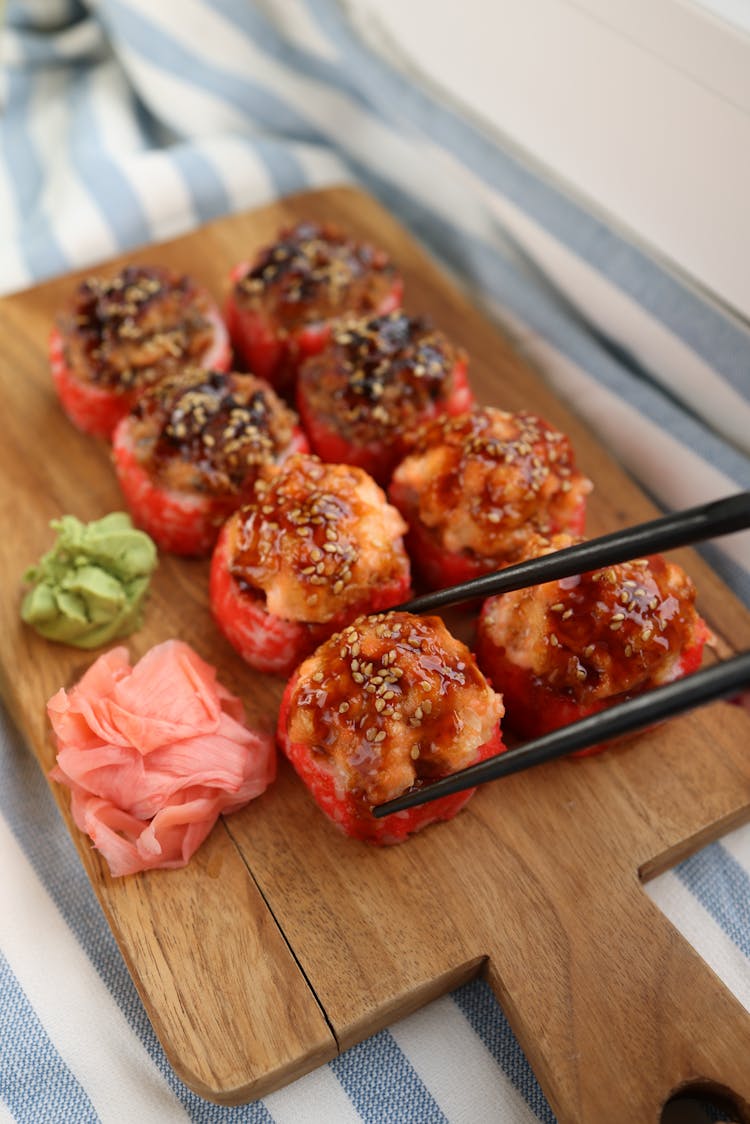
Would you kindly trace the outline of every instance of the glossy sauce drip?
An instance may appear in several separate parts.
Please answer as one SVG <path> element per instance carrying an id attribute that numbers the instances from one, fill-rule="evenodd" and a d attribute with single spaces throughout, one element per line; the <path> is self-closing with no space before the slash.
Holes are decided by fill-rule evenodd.
<path id="1" fill-rule="evenodd" d="M 290 737 L 311 744 L 316 755 L 332 760 L 347 778 L 349 791 L 359 795 L 364 803 L 375 803 L 424 780 L 435 779 L 470 762 L 477 747 L 489 738 L 502 712 L 499 701 L 488 686 L 467 649 L 447 632 L 439 618 L 418 618 L 402 613 L 391 613 L 360 619 L 326 643 L 303 665 L 294 695 Z M 463 717 L 469 712 L 484 715 L 485 724 L 467 736 Z"/>
<path id="2" fill-rule="evenodd" d="M 401 312 L 367 321 L 346 320 L 334 329 L 330 345 L 323 354 L 308 362 L 302 377 L 316 409 L 334 414 L 340 427 L 356 432 L 363 441 L 368 427 L 380 437 L 384 428 L 394 430 L 409 426 L 412 420 L 440 398 L 448 395 L 452 386 L 452 374 L 459 355 L 443 334 L 432 329 L 425 319 L 409 317 Z"/>
<path id="3" fill-rule="evenodd" d="M 128 389 L 153 382 L 159 368 L 164 374 L 186 360 L 203 355 L 211 343 L 213 329 L 207 318 L 208 298 L 197 292 L 189 279 L 155 267 L 128 266 L 115 277 L 104 279 L 93 277 L 82 283 L 75 295 L 72 314 L 61 322 L 67 362 L 76 370 L 85 370 L 87 377 L 100 385 Z"/>
<path id="4" fill-rule="evenodd" d="M 573 450 L 567 437 L 539 418 L 526 413 L 511 414 L 489 406 L 452 417 L 443 415 L 421 427 L 409 442 L 411 451 L 394 473 L 394 486 L 407 489 L 414 519 L 430 532 L 442 549 L 494 560 L 495 565 L 512 563 L 520 556 L 531 533 L 551 533 L 575 524 L 590 483 L 576 470 Z"/>
<path id="5" fill-rule="evenodd" d="M 294 322 L 326 318 L 345 307 L 364 311 L 375 309 L 391 285 L 395 271 L 384 251 L 363 243 L 356 243 L 333 226 L 303 223 L 283 233 L 277 242 L 263 251 L 251 268 L 237 283 L 236 292 L 241 299 L 261 298 L 264 302 L 271 296 L 280 316 Z"/>
<path id="6" fill-rule="evenodd" d="M 559 490 L 564 492 L 570 489 L 569 477 L 573 469 L 572 449 L 567 438 L 538 418 L 525 414 L 501 415 L 484 411 L 457 420 L 449 419 L 436 423 L 435 436 L 443 441 L 450 451 L 447 457 L 448 469 L 437 482 L 441 503 L 452 506 L 464 493 L 464 483 L 470 477 L 477 486 L 471 491 L 472 509 L 478 518 L 497 524 L 502 516 L 515 523 L 524 521 L 528 505 L 533 504 L 553 473 L 560 478 Z"/>
<path id="7" fill-rule="evenodd" d="M 594 572 L 561 590 L 560 600 L 550 605 L 548 613 L 550 636 L 548 680 L 553 683 L 560 678 L 570 686 L 584 688 L 584 693 L 595 692 L 605 679 L 625 690 L 636 680 L 641 683 L 650 681 L 664 665 L 693 642 L 695 589 L 688 578 L 667 565 L 663 558 L 657 556 Z"/>
<path id="8" fill-rule="evenodd" d="M 291 560 L 299 581 L 313 592 L 323 587 L 337 597 L 350 581 L 358 556 L 356 539 L 357 511 L 355 480 L 344 466 L 323 467 L 313 458 L 294 456 L 287 463 L 286 470 L 277 475 L 264 477 L 256 482 L 254 498 L 238 513 L 230 566 L 233 575 L 253 585 L 258 583 L 258 571 L 273 572 L 279 568 L 281 557 Z"/>

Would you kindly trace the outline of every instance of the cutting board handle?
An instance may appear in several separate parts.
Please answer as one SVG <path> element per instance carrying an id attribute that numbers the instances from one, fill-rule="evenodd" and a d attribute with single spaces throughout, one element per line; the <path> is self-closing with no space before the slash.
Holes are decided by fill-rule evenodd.
<path id="1" fill-rule="evenodd" d="M 544 943 L 527 963 L 527 969 L 541 972 L 537 993 L 544 1001 L 514 1012 L 512 990 L 489 963 L 489 980 L 500 999 L 561 1124 L 659 1124 L 665 1104 L 675 1093 L 704 1091 L 712 1099 L 725 1099 L 735 1114 L 731 1119 L 750 1124 L 750 1016 L 704 961 L 646 894 L 636 877 L 630 884 L 610 885 L 597 900 L 609 902 L 606 913 L 589 908 L 585 898 L 563 893 L 554 903 L 557 926 L 550 939 L 549 915 L 545 918 Z M 576 917 L 564 916 L 572 903 Z"/>

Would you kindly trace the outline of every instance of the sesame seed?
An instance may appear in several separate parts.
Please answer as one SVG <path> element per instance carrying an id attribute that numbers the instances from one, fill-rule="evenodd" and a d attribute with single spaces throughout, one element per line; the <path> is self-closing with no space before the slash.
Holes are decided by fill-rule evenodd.
<path id="1" fill-rule="evenodd" d="M 384 741 L 387 735 L 385 730 L 381 730 L 375 735 L 374 741 L 377 743 Z"/>
<path id="2" fill-rule="evenodd" d="M 346 713 L 349 709 L 349 703 L 345 701 L 339 705 L 338 710 L 339 713 L 342 714 Z"/>
<path id="3" fill-rule="evenodd" d="M 613 621 L 609 626 L 610 630 L 615 631 L 621 629 L 622 625 L 622 621 Z"/>
<path id="4" fill-rule="evenodd" d="M 420 750 L 419 746 L 413 746 L 410 751 L 411 758 L 415 760 L 419 758 L 420 754 Z"/>

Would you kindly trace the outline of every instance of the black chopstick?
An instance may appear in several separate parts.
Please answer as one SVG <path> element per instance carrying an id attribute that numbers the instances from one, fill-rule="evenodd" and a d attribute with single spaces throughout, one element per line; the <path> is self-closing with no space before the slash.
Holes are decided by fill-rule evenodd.
<path id="1" fill-rule="evenodd" d="M 486 597 L 587 572 L 655 553 L 693 544 L 750 527 L 750 492 L 741 492 L 717 501 L 686 509 L 592 539 L 555 552 L 528 560 L 451 587 L 429 593 L 398 606 L 396 611 L 420 613 L 469 600 Z"/>
<path id="2" fill-rule="evenodd" d="M 737 656 L 577 721 L 532 741 L 485 760 L 420 788 L 411 790 L 397 798 L 372 808 L 373 815 L 378 818 L 518 772 L 649 726 L 707 703 L 731 696 L 750 683 L 750 650 Z"/>

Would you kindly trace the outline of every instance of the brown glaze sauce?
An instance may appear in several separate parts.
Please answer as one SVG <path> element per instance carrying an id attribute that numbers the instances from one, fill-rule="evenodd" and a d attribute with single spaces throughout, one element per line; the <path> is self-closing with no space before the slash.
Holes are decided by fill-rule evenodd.
<path id="1" fill-rule="evenodd" d="M 529 622 L 539 619 L 533 603 L 544 599 L 542 635 L 537 636 L 534 665 L 546 684 L 581 702 L 656 685 L 684 651 L 696 643 L 699 618 L 695 606 L 696 592 L 692 581 L 683 570 L 658 554 L 570 578 L 513 594 L 504 619 L 513 622 L 502 646 L 515 642 L 526 643 L 523 633 Z M 561 534 L 552 540 L 553 549 L 561 549 L 575 540 Z M 489 637 L 495 635 L 490 622 Z"/>
<path id="2" fill-rule="evenodd" d="M 191 280 L 159 267 L 130 265 L 111 278 L 92 277 L 83 282 L 75 293 L 71 310 L 59 322 L 67 365 L 81 378 L 106 388 L 125 391 L 150 384 L 188 362 L 200 360 L 210 346 L 215 331 L 208 317 L 212 303 L 208 296 L 196 288 Z"/>
<path id="3" fill-rule="evenodd" d="M 272 463 L 289 447 L 297 416 L 283 404 L 269 386 L 253 376 L 192 368 L 164 380 L 143 394 L 131 412 L 133 440 L 140 460 L 155 477 L 173 486 L 187 486 L 203 492 L 236 494 L 251 488 L 261 466 Z"/>
<path id="4" fill-rule="evenodd" d="M 291 706 L 290 739 L 310 745 L 316 755 L 333 760 L 348 779 L 348 788 L 372 805 L 415 784 L 450 773 L 473 760 L 478 747 L 490 738 L 503 712 L 500 700 L 490 688 L 467 648 L 449 634 L 440 618 L 415 617 L 405 613 L 393 612 L 359 619 L 325 644 L 301 666 Z M 467 727 L 466 716 L 474 718 L 471 727 Z"/>
<path id="5" fill-rule="evenodd" d="M 351 578 L 351 570 L 357 556 L 356 547 L 349 536 L 341 537 L 343 528 L 356 529 L 356 495 L 346 487 L 345 473 L 333 474 L 309 458 L 294 457 L 294 470 L 257 480 L 254 497 L 240 512 L 240 522 L 234 544 L 231 569 L 235 575 L 278 567 L 278 557 L 291 555 L 300 575 L 311 588 L 328 587 L 340 593 Z M 345 486 L 335 487 L 337 481 Z"/>
<path id="6" fill-rule="evenodd" d="M 394 481 L 414 488 L 416 512 L 421 523 L 439 537 L 447 532 L 460 538 L 460 547 L 486 557 L 502 556 L 504 562 L 514 561 L 524 547 L 530 531 L 548 533 L 561 529 L 579 506 L 591 485 L 576 468 L 573 449 L 568 437 L 538 417 L 524 412 L 511 414 L 489 406 L 456 416 L 441 416 L 423 426 L 409 439 L 410 453 L 394 475 Z"/>
<path id="7" fill-rule="evenodd" d="M 357 243 L 333 225 L 305 222 L 281 232 L 279 240 L 262 251 L 244 276 L 236 282 L 235 295 L 240 304 L 255 305 L 273 313 L 288 328 L 333 317 L 346 311 L 365 314 L 375 311 L 390 290 L 397 275 L 396 270 L 385 252 L 366 243 Z"/>
<path id="8" fill-rule="evenodd" d="M 443 333 L 434 329 L 427 319 L 396 312 L 369 320 L 350 319 L 339 322 L 333 330 L 330 343 L 323 353 L 307 361 L 301 370 L 300 379 L 316 412 L 334 418 L 338 430 L 363 443 L 383 438 L 383 430 L 395 431 L 407 428 L 435 402 L 448 397 L 453 385 L 453 371 L 459 359 L 466 361 L 465 353 L 454 347 Z"/>
<path id="9" fill-rule="evenodd" d="M 366 473 L 352 466 L 323 464 L 316 456 L 293 455 L 276 471 L 263 470 L 254 487 L 254 494 L 236 515 L 231 540 L 230 569 L 235 578 L 249 588 L 269 590 L 272 585 L 281 586 L 291 617 L 302 620 L 326 620 L 363 598 L 371 588 L 409 574 L 409 562 L 401 538 L 404 526 L 399 514 L 388 505 L 383 494 Z"/>

